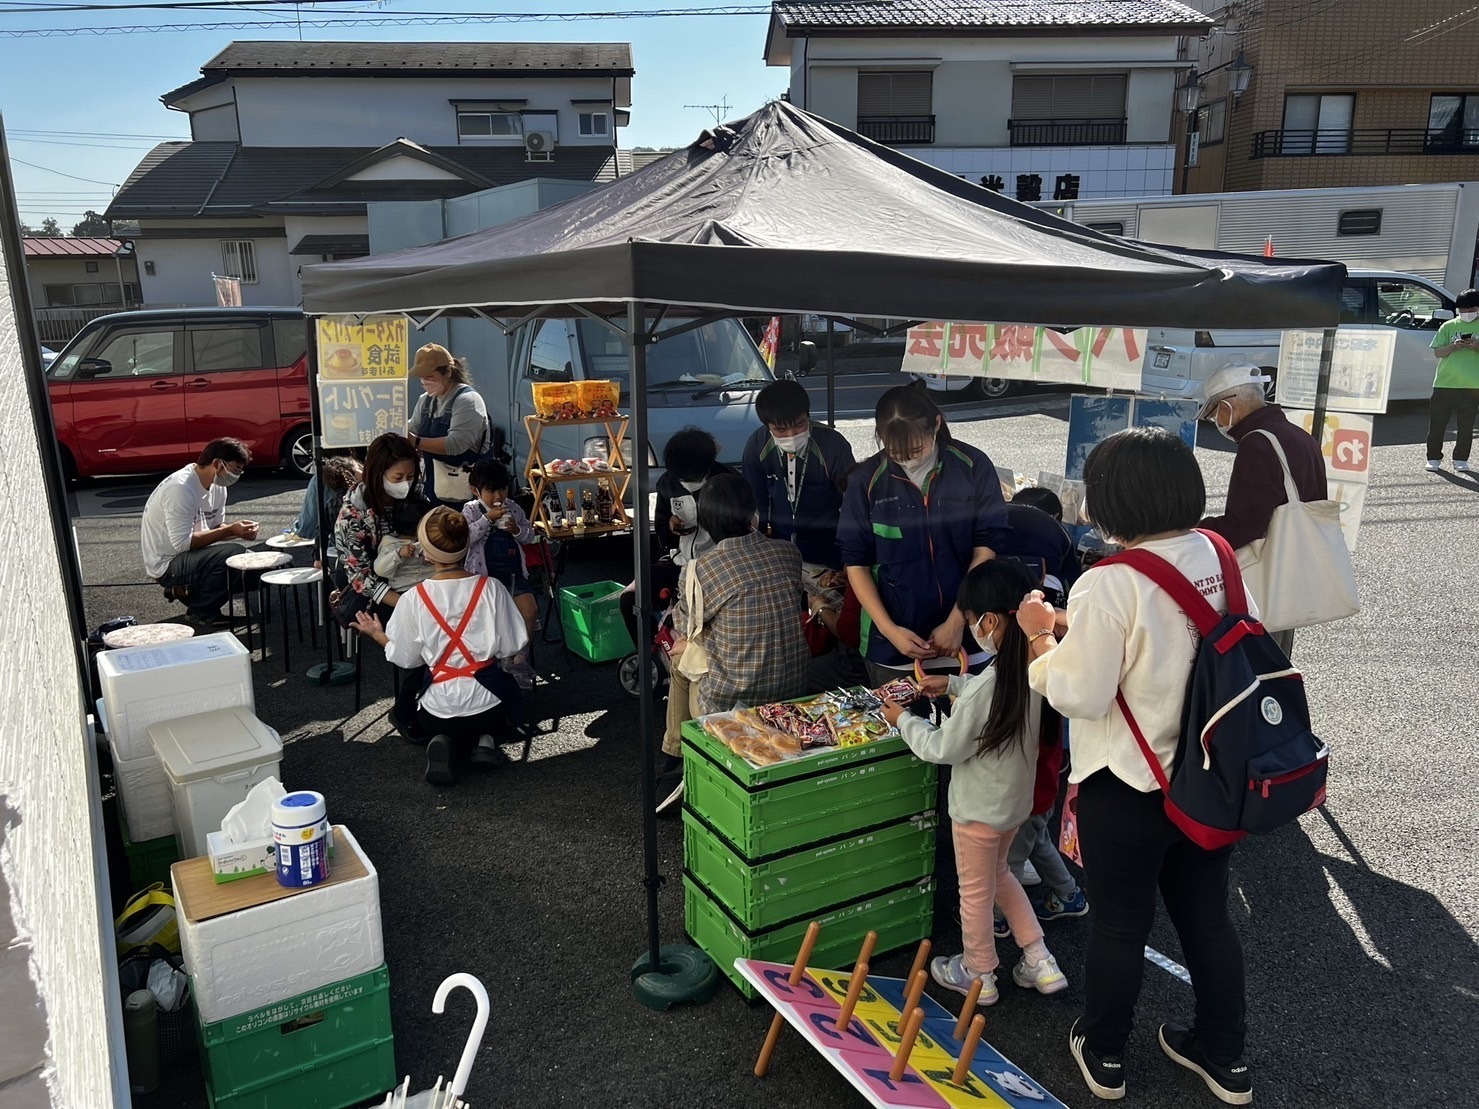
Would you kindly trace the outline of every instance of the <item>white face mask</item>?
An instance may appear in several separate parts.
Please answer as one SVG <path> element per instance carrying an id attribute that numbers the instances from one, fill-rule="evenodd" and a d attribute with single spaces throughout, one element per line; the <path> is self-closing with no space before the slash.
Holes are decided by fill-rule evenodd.
<path id="1" fill-rule="evenodd" d="M 804 431 L 798 434 L 789 436 L 778 436 L 772 435 L 773 440 L 778 448 L 784 452 L 793 455 L 801 453 L 807 447 L 809 440 L 809 431 Z"/>
<path id="2" fill-rule="evenodd" d="M 242 475 L 234 472 L 224 466 L 215 474 L 213 480 L 214 484 L 229 488 L 239 481 Z"/>
<path id="3" fill-rule="evenodd" d="M 1458 317 L 1461 321 L 1468 322 L 1472 322 L 1479 318 L 1479 311 L 1471 310 L 1458 312 Z"/>
<path id="4" fill-rule="evenodd" d="M 680 481 L 680 483 L 685 490 L 691 494 L 695 494 L 700 491 L 705 483 L 704 481 L 692 482 Z"/>
<path id="5" fill-rule="evenodd" d="M 936 464 L 938 457 L 938 449 L 936 444 L 932 444 L 929 450 L 906 462 L 900 463 L 909 479 L 917 486 L 921 486 L 927 476 Z"/>
<path id="6" fill-rule="evenodd" d="M 997 648 L 990 633 L 984 630 L 981 626 L 984 622 L 984 615 L 971 630 L 972 637 L 976 640 L 980 650 L 988 659 L 993 657 L 998 653 Z"/>
<path id="7" fill-rule="evenodd" d="M 394 500 L 403 500 L 408 497 L 412 484 L 410 480 L 395 482 L 384 480 L 383 485 L 384 491 Z"/>
<path id="8" fill-rule="evenodd" d="M 1230 441 L 1236 441 L 1232 433 L 1232 424 L 1223 425 L 1217 416 L 1217 413 L 1226 402 L 1220 402 L 1217 408 L 1214 409 L 1213 418 L 1214 426 L 1219 434 L 1226 439 Z M 1231 405 L 1227 404 L 1230 416 L 1232 413 Z"/>

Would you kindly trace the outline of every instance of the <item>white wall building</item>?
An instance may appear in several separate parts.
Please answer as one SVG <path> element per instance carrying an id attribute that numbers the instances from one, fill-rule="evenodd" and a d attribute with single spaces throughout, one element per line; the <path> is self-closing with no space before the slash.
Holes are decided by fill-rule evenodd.
<path id="1" fill-rule="evenodd" d="M 1175 160 L 1172 126 L 1180 38 L 1205 34 L 1213 23 L 1206 15 L 1173 0 L 1051 0 L 1029 5 L 1016 0 L 937 0 L 915 5 L 848 5 L 784 0 L 774 3 L 765 54 L 768 65 L 789 66 L 791 102 L 934 165 L 1026 201 L 1170 194 Z"/>
<path id="2" fill-rule="evenodd" d="M 366 202 L 388 200 L 441 200 L 535 177 L 591 181 L 612 172 L 618 129 L 628 123 L 633 70 L 629 43 L 413 43 L 237 42 L 202 67 L 202 78 L 163 95 L 164 106 L 190 114 L 192 141 L 163 143 L 146 156 L 109 206 L 108 218 L 139 220 L 135 239 L 142 299 L 150 307 L 215 303 L 212 274 L 240 277 L 244 304 L 289 305 L 301 302 L 298 266 L 368 253 Z"/>

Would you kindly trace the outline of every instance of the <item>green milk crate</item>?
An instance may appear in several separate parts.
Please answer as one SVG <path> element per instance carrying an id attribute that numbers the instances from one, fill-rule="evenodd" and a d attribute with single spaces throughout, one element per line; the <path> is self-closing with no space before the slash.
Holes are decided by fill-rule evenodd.
<path id="1" fill-rule="evenodd" d="M 824 913 L 758 932 L 743 928 L 699 882 L 685 872 L 685 929 L 694 943 L 707 953 L 747 999 L 754 999 L 757 993 L 734 967 L 734 960 L 744 958 L 787 963 L 794 963 L 810 921 L 815 918 L 822 926 L 809 965 L 821 969 L 845 969 L 853 966 L 867 932 L 878 932 L 877 954 L 913 946 L 932 933 L 934 882 L 929 880 L 867 897 Z"/>
<path id="2" fill-rule="evenodd" d="M 756 768 L 707 733 L 696 720 L 683 723 L 685 803 L 748 859 L 762 859 L 936 809 L 937 767 L 918 759 L 897 736 L 851 747 L 828 748 L 818 754 Z"/>
<path id="3" fill-rule="evenodd" d="M 397 1082 L 389 1003 L 388 968 L 381 968 L 244 1014 L 201 1026 L 198 1040 L 210 1109 L 346 1109 L 388 1092 Z"/>
<path id="4" fill-rule="evenodd" d="M 619 582 L 603 581 L 586 585 L 567 587 L 559 589 L 559 611 L 566 643 L 570 650 L 588 662 L 598 663 L 616 660 L 632 653 L 635 648 L 621 613 L 618 595 L 624 587 Z"/>
<path id="5" fill-rule="evenodd" d="M 683 812 L 685 836 L 684 868 L 714 896 L 743 927 L 752 930 L 770 928 L 798 917 L 931 876 L 935 861 L 936 815 L 930 812 L 893 824 L 816 845 L 763 862 L 748 861 L 690 809 Z"/>
<path id="6" fill-rule="evenodd" d="M 118 804 L 118 816 L 121 833 L 130 873 L 130 889 L 136 892 L 144 890 L 153 884 L 161 882 L 166 890 L 172 889 L 171 865 L 181 858 L 175 837 L 171 835 L 137 843 L 131 840 L 122 805 Z"/>

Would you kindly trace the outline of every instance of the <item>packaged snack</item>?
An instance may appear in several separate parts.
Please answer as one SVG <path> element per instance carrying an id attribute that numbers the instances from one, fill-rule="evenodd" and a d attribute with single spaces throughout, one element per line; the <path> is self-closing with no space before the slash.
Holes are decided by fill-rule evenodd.
<path id="1" fill-rule="evenodd" d="M 918 686 L 910 678 L 901 678 L 890 682 L 875 691 L 881 699 L 890 700 L 897 704 L 906 706 L 921 696 Z"/>
<path id="2" fill-rule="evenodd" d="M 583 415 L 600 418 L 616 415 L 620 392 L 619 383 L 609 380 L 585 380 L 577 382 L 579 407 Z"/>
<path id="3" fill-rule="evenodd" d="M 579 385 L 584 383 L 566 382 L 532 382 L 534 404 L 537 416 L 549 420 L 572 419 L 581 417 Z"/>

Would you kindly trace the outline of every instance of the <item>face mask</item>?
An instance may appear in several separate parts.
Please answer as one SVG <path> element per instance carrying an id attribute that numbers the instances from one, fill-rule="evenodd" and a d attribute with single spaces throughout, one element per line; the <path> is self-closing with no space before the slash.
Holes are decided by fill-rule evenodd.
<path id="1" fill-rule="evenodd" d="M 685 490 L 691 494 L 695 494 L 700 491 L 705 483 L 704 481 L 693 482 L 681 481 L 680 483 Z"/>
<path id="2" fill-rule="evenodd" d="M 981 653 L 989 659 L 997 654 L 997 649 L 990 634 L 982 629 L 981 625 L 984 621 L 984 615 L 971 630 L 972 637 L 976 640 Z"/>
<path id="3" fill-rule="evenodd" d="M 938 447 L 932 444 L 928 451 L 906 462 L 900 464 L 908 477 L 916 486 L 921 486 L 923 482 L 936 463 L 938 456 Z"/>
<path id="4" fill-rule="evenodd" d="M 216 474 L 213 480 L 215 484 L 228 488 L 232 486 L 243 476 L 228 469 L 223 466 Z"/>
<path id="5" fill-rule="evenodd" d="M 1214 410 L 1213 422 L 1217 431 L 1221 436 L 1230 441 L 1235 441 L 1232 431 L 1232 424 L 1224 425 L 1218 420 Z M 1230 414 L 1231 409 L 1229 405 Z"/>
<path id="6" fill-rule="evenodd" d="M 796 435 L 786 436 L 772 436 L 773 441 L 779 449 L 786 453 L 794 455 L 802 452 L 806 447 L 809 441 L 809 430 Z"/>
<path id="7" fill-rule="evenodd" d="M 403 500 L 407 498 L 411 489 L 412 481 L 392 482 L 386 479 L 383 483 L 384 491 L 394 500 Z"/>
<path id="8" fill-rule="evenodd" d="M 1479 311 L 1462 311 L 1458 313 L 1459 320 L 1466 322 L 1472 322 L 1479 318 Z"/>

